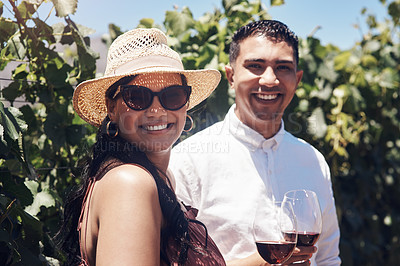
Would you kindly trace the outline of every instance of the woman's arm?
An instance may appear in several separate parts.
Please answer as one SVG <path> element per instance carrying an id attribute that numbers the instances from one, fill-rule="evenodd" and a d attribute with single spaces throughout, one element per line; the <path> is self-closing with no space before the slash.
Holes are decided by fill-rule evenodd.
<path id="1" fill-rule="evenodd" d="M 160 265 L 160 232 L 162 224 L 162 214 L 159 202 L 157 188 L 154 179 L 148 172 L 137 166 L 133 165 L 122 165 L 111 170 L 99 181 L 93 206 L 96 212 L 95 214 L 98 218 L 98 226 L 99 230 L 98 235 L 96 255 L 96 265 Z"/>

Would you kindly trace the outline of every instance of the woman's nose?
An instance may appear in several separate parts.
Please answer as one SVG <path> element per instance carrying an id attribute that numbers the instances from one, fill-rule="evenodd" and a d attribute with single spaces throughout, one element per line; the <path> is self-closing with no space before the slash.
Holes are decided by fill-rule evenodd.
<path id="1" fill-rule="evenodd" d="M 147 114 L 151 116 L 161 115 L 166 113 L 166 111 L 164 107 L 161 104 L 159 100 L 158 96 L 155 96 L 151 105 L 146 111 Z"/>

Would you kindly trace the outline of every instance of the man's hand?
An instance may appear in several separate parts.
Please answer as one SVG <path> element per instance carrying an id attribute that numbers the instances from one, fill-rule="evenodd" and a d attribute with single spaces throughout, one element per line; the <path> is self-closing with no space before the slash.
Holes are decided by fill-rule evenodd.
<path id="1" fill-rule="evenodd" d="M 312 256 L 317 250 L 318 249 L 314 246 L 309 247 L 303 246 L 299 247 L 296 247 L 294 252 L 289 260 L 282 264 L 283 265 L 301 266 L 306 265 L 310 265 L 310 259 Z M 261 256 L 257 252 L 247 258 L 239 259 L 227 262 L 227 266 L 243 266 L 241 265 L 250 266 L 267 266 L 271 264 L 269 264 L 263 260 Z M 294 264 L 292 263 L 297 262 Z"/>
<path id="2" fill-rule="evenodd" d="M 301 247 L 296 247 L 294 252 L 288 261 L 286 261 L 283 265 L 294 265 L 299 266 L 306 265 L 310 265 L 310 259 L 312 256 L 317 250 L 318 249 L 314 246 L 299 246 Z M 294 264 L 293 264 L 294 262 L 298 262 Z"/>

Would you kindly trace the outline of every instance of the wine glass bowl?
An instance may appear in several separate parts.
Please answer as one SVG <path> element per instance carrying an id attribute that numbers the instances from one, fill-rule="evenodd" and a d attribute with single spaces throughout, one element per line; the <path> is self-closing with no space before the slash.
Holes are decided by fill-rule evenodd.
<path id="1" fill-rule="evenodd" d="M 279 265 L 287 261 L 291 256 L 295 248 L 297 239 L 297 234 L 296 219 L 290 202 L 283 203 L 279 202 L 272 203 L 257 206 L 256 212 L 253 224 L 253 235 L 257 250 L 261 257 L 267 262 L 273 265 Z"/>
<path id="2" fill-rule="evenodd" d="M 297 231 L 298 235 L 297 240 L 297 246 L 313 246 L 317 242 L 322 230 L 322 217 L 319 202 L 316 193 L 310 190 L 293 190 L 285 193 L 283 202 L 288 201 L 292 203 L 293 210 L 297 220 Z"/>

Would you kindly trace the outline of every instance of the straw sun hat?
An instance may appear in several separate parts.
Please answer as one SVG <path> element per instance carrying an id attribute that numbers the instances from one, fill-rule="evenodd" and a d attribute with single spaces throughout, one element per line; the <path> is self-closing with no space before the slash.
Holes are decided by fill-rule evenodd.
<path id="1" fill-rule="evenodd" d="M 124 76 L 148 73 L 179 73 L 184 74 L 187 80 L 187 85 L 192 86 L 192 92 L 190 96 L 188 110 L 200 103 L 209 96 L 219 83 L 221 75 L 218 70 L 184 70 L 182 62 L 178 53 L 171 49 L 167 44 L 167 39 L 164 33 L 158 29 L 133 29 L 119 36 L 112 44 L 109 48 L 105 73 L 103 77 L 85 81 L 78 85 L 74 92 L 73 99 L 73 105 L 75 110 L 80 117 L 87 122 L 97 127 L 99 127 L 107 114 L 107 110 L 105 102 L 105 92 L 110 86 Z"/>

